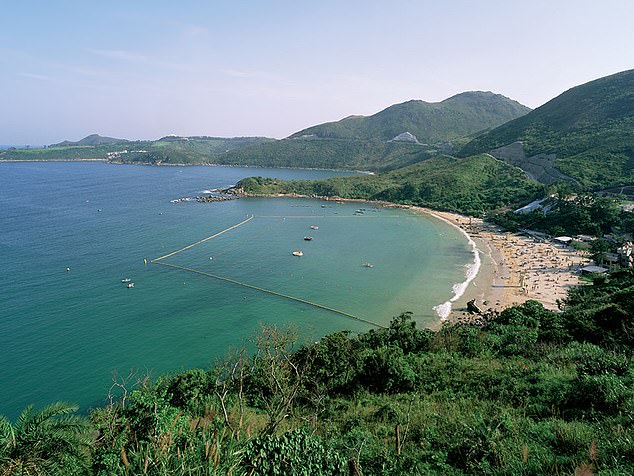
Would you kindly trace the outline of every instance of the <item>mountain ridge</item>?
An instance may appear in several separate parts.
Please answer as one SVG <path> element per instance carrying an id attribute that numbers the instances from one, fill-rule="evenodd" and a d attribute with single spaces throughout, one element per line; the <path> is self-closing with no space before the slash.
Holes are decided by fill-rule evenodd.
<path id="1" fill-rule="evenodd" d="M 309 127 L 290 135 L 290 139 L 311 136 L 322 138 L 350 139 L 365 140 L 371 139 L 389 140 L 402 133 L 409 132 L 417 137 L 419 141 L 433 144 L 466 136 L 501 124 L 529 112 L 529 108 L 505 96 L 487 91 L 467 91 L 434 103 L 416 99 L 394 104 L 370 116 L 348 116 L 338 121 L 329 122 Z"/>
<path id="2" fill-rule="evenodd" d="M 627 70 L 573 87 L 522 117 L 517 118 L 475 138 L 463 147 L 458 155 L 462 157 L 484 152 L 494 153 L 496 149 L 503 149 L 517 142 L 521 142 L 526 158 L 517 158 L 516 165 L 523 161 L 548 158 L 561 173 L 571 176 L 573 180 L 585 187 L 605 186 L 634 183 L 634 70 Z"/>
<path id="3" fill-rule="evenodd" d="M 103 136 L 96 134 L 91 134 L 83 138 L 78 141 L 71 141 L 65 140 L 56 144 L 52 144 L 48 147 L 61 147 L 84 146 L 89 146 L 110 145 L 131 142 L 126 139 L 121 139 Z"/>

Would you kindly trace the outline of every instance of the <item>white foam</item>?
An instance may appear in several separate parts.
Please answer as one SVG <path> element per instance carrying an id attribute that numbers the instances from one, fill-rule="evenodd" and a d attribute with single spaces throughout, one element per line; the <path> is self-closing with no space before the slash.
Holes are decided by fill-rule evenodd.
<path id="1" fill-rule="evenodd" d="M 442 217 L 432 213 L 433 216 L 457 228 L 466 238 L 471 247 L 474 258 L 472 263 L 465 265 L 465 281 L 453 285 L 452 290 L 454 294 L 448 301 L 438 305 L 433 308 L 442 320 L 443 321 L 447 319 L 452 309 L 452 303 L 461 297 L 467 289 L 469 285 L 477 275 L 481 266 L 481 261 L 479 251 L 476 244 L 470 236 L 460 227 L 448 220 Z"/>

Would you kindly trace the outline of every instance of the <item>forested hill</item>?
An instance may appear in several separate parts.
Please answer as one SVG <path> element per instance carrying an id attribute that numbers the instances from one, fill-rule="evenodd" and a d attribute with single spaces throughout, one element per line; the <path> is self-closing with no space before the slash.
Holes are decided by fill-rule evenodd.
<path id="1" fill-rule="evenodd" d="M 273 140 L 268 138 L 258 137 L 247 137 L 225 138 L 201 136 L 188 137 L 176 136 L 168 136 L 152 141 L 132 141 L 104 137 L 94 134 L 76 142 L 66 141 L 41 149 L 11 149 L 0 152 L 0 161 L 7 160 L 33 160 L 40 161 L 63 160 L 96 159 L 108 160 L 114 162 L 160 164 L 197 164 L 220 163 L 219 157 L 234 149 L 251 146 Z"/>
<path id="2" fill-rule="evenodd" d="M 451 152 L 453 147 L 449 142 L 498 125 L 527 113 L 530 109 L 504 96 L 488 92 L 466 92 L 437 103 L 432 103 L 416 100 L 394 105 L 372 116 L 351 116 L 340 121 L 318 125 L 298 132 L 285 139 L 233 150 L 219 158 L 220 163 L 278 166 L 356 169 L 379 171 L 391 170 L 419 162 L 439 153 Z"/>
<path id="3" fill-rule="evenodd" d="M 545 162 L 550 160 L 558 170 L 586 187 L 608 186 L 634 183 L 634 69 L 589 82 L 571 89 L 524 116 L 520 117 L 474 139 L 463 148 L 460 155 L 465 157 L 476 153 L 487 152 L 521 141 L 526 158 L 515 158 L 530 163 L 532 156 Z M 499 151 L 493 155 L 506 155 Z"/>
<path id="4" fill-rule="evenodd" d="M 527 203 L 542 193 L 543 189 L 539 184 L 528 179 L 522 170 L 495 159 L 489 155 L 484 154 L 462 159 L 446 156 L 437 156 L 406 167 L 380 174 L 350 177 L 340 177 L 314 181 L 282 181 L 275 179 L 256 177 L 244 179 L 236 185 L 236 191 L 248 194 L 297 194 L 387 201 L 405 204 L 411 204 L 474 215 L 482 215 L 490 210 Z"/>
<path id="5" fill-rule="evenodd" d="M 60 143 L 51 145 L 50 147 L 56 147 L 79 146 L 95 146 L 106 145 L 123 144 L 129 142 L 128 140 L 124 139 L 120 139 L 102 136 L 96 134 L 92 134 L 78 141 L 70 141 L 66 140 Z"/>
<path id="6" fill-rule="evenodd" d="M 467 136 L 482 130 L 492 128 L 528 113 L 530 109 L 507 97 L 489 92 L 473 91 L 459 94 L 437 103 L 430 103 L 419 100 L 412 100 L 391 106 L 371 116 L 351 116 L 336 122 L 325 123 L 302 130 L 292 135 L 291 138 L 310 137 L 365 140 L 379 139 L 384 141 L 391 140 L 403 133 L 410 133 L 421 143 L 433 144 Z M 404 136 L 402 140 L 412 139 Z"/>

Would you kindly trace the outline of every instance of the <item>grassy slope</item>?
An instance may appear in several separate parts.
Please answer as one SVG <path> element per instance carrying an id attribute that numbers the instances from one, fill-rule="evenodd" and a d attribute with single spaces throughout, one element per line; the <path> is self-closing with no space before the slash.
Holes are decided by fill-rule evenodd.
<path id="1" fill-rule="evenodd" d="M 157 163 L 180 164 L 213 163 L 226 152 L 239 148 L 272 140 L 267 138 L 249 137 L 243 138 L 207 138 L 172 141 L 143 141 L 91 146 L 68 146 L 50 147 L 46 149 L 23 149 L 0 151 L 0 160 L 71 160 L 91 158 L 105 159 L 108 152 L 133 151 L 143 150 L 142 154 L 137 152 L 119 155 L 115 160 L 130 163 Z"/>
<path id="2" fill-rule="evenodd" d="M 272 179 L 252 178 L 241 181 L 238 185 L 248 193 L 296 193 L 308 195 L 337 196 L 344 198 L 358 198 L 390 201 L 400 203 L 413 204 L 469 214 L 480 215 L 487 211 L 512 204 L 527 202 L 542 191 L 541 186 L 527 179 L 525 173 L 518 168 L 510 166 L 487 155 L 479 155 L 463 159 L 459 159 L 447 156 L 439 156 L 402 168 L 374 176 L 335 178 L 316 181 L 291 181 L 285 182 Z"/>
<path id="3" fill-rule="evenodd" d="M 146 149 L 148 153 L 138 154 L 130 154 L 120 158 L 126 162 L 160 163 L 175 164 L 220 163 L 220 158 L 228 152 L 237 149 L 249 147 L 255 144 L 266 143 L 272 139 L 255 137 L 245 137 L 243 138 L 212 138 L 171 141 L 154 141 Z"/>
<path id="4" fill-rule="evenodd" d="M 487 128 L 494 127 L 527 113 L 530 109 L 503 96 L 485 92 L 470 92 L 457 95 L 438 103 L 429 103 L 418 100 L 414 100 L 391 106 L 371 116 L 365 117 L 353 116 L 340 121 L 322 124 L 295 133 L 290 137 L 299 137 L 312 134 L 322 138 L 356 139 L 369 140 L 374 139 L 389 140 L 401 133 L 408 131 L 415 135 L 420 142 L 433 144 L 459 138 Z"/>
<path id="5" fill-rule="evenodd" d="M 105 145 L 101 146 L 68 146 L 50 147 L 46 149 L 20 149 L 0 151 L 0 160 L 40 160 L 44 161 L 63 160 L 94 159 L 105 159 L 108 152 L 125 149 L 125 146 L 115 145 Z"/>
<path id="6" fill-rule="evenodd" d="M 600 79 L 575 87 L 524 116 L 509 122 L 475 139 L 466 145 L 461 152 L 462 157 L 486 151 L 522 140 L 529 156 L 539 153 L 555 153 L 557 157 L 556 166 L 563 172 L 575 178 L 584 186 L 591 187 L 634 183 L 634 69 Z"/>
<path id="7" fill-rule="evenodd" d="M 428 103 L 421 101 L 410 101 L 392 106 L 372 116 L 366 117 L 350 117 L 337 122 L 319 125 L 295 133 L 290 138 L 229 152 L 218 159 L 219 163 L 296 167 L 337 168 L 383 171 L 406 166 L 430 157 L 436 151 L 434 147 L 405 143 L 387 142 L 401 133 L 408 131 L 416 135 L 420 142 L 432 144 L 456 139 L 499 124 L 526 113 L 529 109 L 510 99 L 492 93 L 472 92 L 458 95 L 438 103 Z"/>
<path id="8" fill-rule="evenodd" d="M 423 160 L 436 151 L 432 148 L 408 143 L 392 143 L 375 140 L 320 139 L 286 139 L 247 147 L 237 150 L 230 151 L 218 158 L 218 163 L 271 166 L 371 170 L 375 171 L 389 169 Z"/>

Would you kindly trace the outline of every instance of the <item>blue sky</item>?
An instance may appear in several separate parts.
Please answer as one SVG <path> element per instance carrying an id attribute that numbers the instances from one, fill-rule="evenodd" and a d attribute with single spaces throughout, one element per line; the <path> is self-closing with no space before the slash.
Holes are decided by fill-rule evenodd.
<path id="1" fill-rule="evenodd" d="M 536 0 L 526 2 L 488 0 L 472 1 L 355 1 L 253 1 L 37 1 L 23 0 L 2 5 L 0 36 L 0 87 L 3 92 L 0 119 L 0 144 L 48 144 L 66 139 L 77 140 L 91 133 L 134 139 L 154 139 L 167 134 L 231 136 L 259 135 L 281 138 L 307 126 L 356 114 L 372 114 L 392 104 L 414 98 L 435 102 L 465 90 L 488 90 L 503 94 L 534 108 L 571 87 L 616 72 L 634 68 L 634 2 L 627 0 Z"/>

